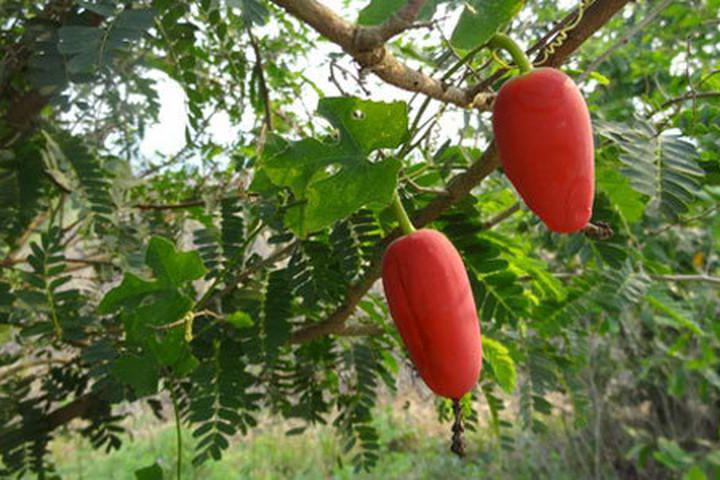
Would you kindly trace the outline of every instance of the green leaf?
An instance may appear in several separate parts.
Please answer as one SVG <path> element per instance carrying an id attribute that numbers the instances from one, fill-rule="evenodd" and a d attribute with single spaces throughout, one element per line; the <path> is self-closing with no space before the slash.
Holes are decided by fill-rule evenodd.
<path id="1" fill-rule="evenodd" d="M 678 443 L 673 440 L 669 440 L 662 437 L 658 439 L 658 449 L 653 453 L 653 457 L 671 470 L 679 470 L 688 466 L 694 461 L 692 455 L 685 451 Z"/>
<path id="2" fill-rule="evenodd" d="M 226 321 L 239 330 L 251 327 L 254 323 L 252 317 L 246 313 L 242 311 L 237 311 L 227 316 Z"/>
<path id="3" fill-rule="evenodd" d="M 116 6 L 110 1 L 105 0 L 97 3 L 88 1 L 78 1 L 77 4 L 81 7 L 93 12 L 99 15 L 106 17 L 112 16 L 116 10 Z"/>
<path id="4" fill-rule="evenodd" d="M 369 161 L 368 156 L 374 149 L 398 147 L 407 135 L 407 105 L 402 102 L 385 103 L 366 101 L 350 97 L 322 98 L 317 111 L 339 131 L 339 140 L 331 143 L 312 139 L 305 139 L 291 144 L 285 151 L 264 161 L 264 170 L 275 185 L 291 188 L 299 204 L 289 208 L 285 218 L 287 226 L 302 238 L 312 231 L 322 228 L 349 215 L 360 208 L 369 204 L 386 205 L 390 202 L 396 185 L 396 177 L 401 164 L 399 160 L 391 158 L 376 162 Z"/>
<path id="5" fill-rule="evenodd" d="M 524 0 L 470 0 L 465 2 L 465 7 L 451 37 L 451 44 L 456 48 L 463 50 L 469 50 L 484 44 L 498 31 L 505 25 L 520 11 L 524 4 Z"/>
<path id="6" fill-rule="evenodd" d="M 127 307 L 136 303 L 147 295 L 161 291 L 166 288 L 156 281 L 148 281 L 128 272 L 124 276 L 121 284 L 107 292 L 98 307 L 97 312 L 102 315 L 112 313 L 123 307 Z"/>
<path id="7" fill-rule="evenodd" d="M 707 480 L 707 477 L 700 467 L 694 464 L 688 471 L 683 474 L 682 480 Z"/>
<path id="8" fill-rule="evenodd" d="M 94 27 L 80 26 L 62 26 L 58 32 L 59 36 L 58 51 L 62 54 L 69 55 L 87 52 L 95 50 L 99 47 L 101 41 L 104 33 L 102 29 Z"/>
<path id="9" fill-rule="evenodd" d="M 268 9 L 258 0 L 228 0 L 228 5 L 232 7 L 240 9 L 243 17 L 248 24 L 255 25 L 264 25 L 267 21 L 269 14 Z"/>
<path id="10" fill-rule="evenodd" d="M 379 25 L 387 20 L 407 3 L 407 0 L 371 0 L 369 4 L 359 12 L 357 23 L 361 25 Z M 442 3 L 442 0 L 427 0 L 424 4 L 419 13 L 418 20 L 427 20 L 431 19 L 439 3 Z"/>
<path id="11" fill-rule="evenodd" d="M 607 194 L 611 201 L 617 208 L 619 212 L 629 223 L 633 223 L 641 219 L 645 208 L 645 202 L 642 195 L 635 190 L 631 188 L 629 180 L 618 171 L 608 168 L 599 168 L 597 171 L 597 184 L 598 190 Z"/>
<path id="12" fill-rule="evenodd" d="M 515 389 L 517 378 L 517 373 L 515 363 L 510 354 L 508 349 L 503 344 L 496 340 L 491 339 L 483 335 L 482 340 L 483 357 L 487 363 L 491 368 L 499 386 L 507 393 L 512 393 Z"/>
<path id="13" fill-rule="evenodd" d="M 188 252 L 178 252 L 173 243 L 162 237 L 153 237 L 150 241 L 146 256 L 146 263 L 154 272 L 157 278 L 163 283 L 176 287 L 180 287 L 186 282 L 196 280 L 203 277 L 207 271 L 198 252 L 194 251 Z"/>
<path id="14" fill-rule="evenodd" d="M 656 292 L 655 295 L 649 294 L 646 299 L 655 310 L 665 314 L 661 317 L 656 317 L 656 321 L 680 329 L 686 329 L 697 335 L 701 336 L 705 334 L 698 324 L 687 316 L 687 314 L 681 310 L 680 305 L 676 304 L 666 295 L 660 292 Z"/>
<path id="15" fill-rule="evenodd" d="M 636 191 L 651 198 L 645 213 L 656 215 L 660 214 L 674 221 L 688 209 L 687 204 L 695 198 L 699 191 L 699 179 L 704 173 L 697 163 L 697 149 L 692 143 L 675 133 L 667 132 L 657 132 L 653 126 L 644 120 L 637 120 L 631 125 L 603 122 L 595 122 L 596 130 L 602 135 L 614 141 L 621 150 L 619 159 L 626 167 L 621 171 L 629 179 L 632 186 Z"/>
<path id="16" fill-rule="evenodd" d="M 162 480 L 164 476 L 162 468 L 156 463 L 149 466 L 139 469 L 134 472 L 136 480 Z"/>
<path id="17" fill-rule="evenodd" d="M 115 361 L 112 367 L 112 374 L 122 382 L 131 386 L 139 397 L 151 395 L 157 392 L 157 388 L 159 377 L 157 365 L 153 358 L 149 355 L 145 355 L 141 357 L 127 354 L 120 357 Z"/>

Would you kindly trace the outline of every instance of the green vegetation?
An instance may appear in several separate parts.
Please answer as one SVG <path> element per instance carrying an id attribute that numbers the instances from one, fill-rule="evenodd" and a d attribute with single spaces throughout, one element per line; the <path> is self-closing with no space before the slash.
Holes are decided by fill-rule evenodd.
<path id="1" fill-rule="evenodd" d="M 228 478 L 260 480 L 281 479 L 426 479 L 509 478 L 521 480 L 537 478 L 570 479 L 577 478 L 578 459 L 559 430 L 546 434 L 518 433 L 518 450 L 505 451 L 497 446 L 491 431 L 486 427 L 467 433 L 468 457 L 463 461 L 448 453 L 449 424 L 437 424 L 430 408 L 419 408 L 422 415 L 403 409 L 401 405 L 383 405 L 378 408 L 374 421 L 380 435 L 381 457 L 373 472 L 356 472 L 341 451 L 336 433 L 329 427 L 314 427 L 302 434 L 287 436 L 288 427 L 270 419 L 248 437 L 237 437 L 219 462 L 208 462 L 198 467 L 191 466 L 193 450 L 189 444 L 184 452 L 185 464 L 183 479 L 223 480 Z M 69 480 L 93 479 L 134 480 L 136 465 L 157 462 L 169 477 L 174 473 L 175 451 L 175 433 L 173 425 L 156 421 L 145 413 L 127 423 L 134 438 L 118 451 L 107 454 L 92 449 L 88 443 L 76 437 L 63 437 L 54 442 L 52 450 L 58 460 L 57 467 L 59 473 Z M 185 430 L 184 434 L 187 438 L 191 432 Z"/>
<path id="2" fill-rule="evenodd" d="M 58 474 L 96 479 L 117 475 L 152 480 L 249 477 L 479 478 L 602 478 L 716 480 L 720 469 L 720 0 L 92 0 L 1 0 L 0 17 L 0 477 L 53 479 Z M 408 415 L 402 399 L 412 370 L 379 283 L 383 253 L 398 231 L 392 205 L 403 208 L 416 228 L 438 229 L 455 245 L 467 270 L 483 336 L 483 373 L 471 392 L 458 402 L 468 428 L 469 459 L 461 463 L 449 454 L 449 407 L 438 398 L 411 402 L 426 408 Z M 500 167 L 491 126 L 493 98 L 518 69 L 507 52 L 487 43 L 498 31 L 529 51 L 533 67 L 557 66 L 577 84 L 589 108 L 593 127 L 595 186 L 591 223 L 575 234 L 554 234 L 524 205 Z M 164 411 L 168 424 L 151 422 L 145 410 Z M 308 434 L 284 438 L 285 428 Z M 549 141 L 544 156 L 562 146 Z"/>

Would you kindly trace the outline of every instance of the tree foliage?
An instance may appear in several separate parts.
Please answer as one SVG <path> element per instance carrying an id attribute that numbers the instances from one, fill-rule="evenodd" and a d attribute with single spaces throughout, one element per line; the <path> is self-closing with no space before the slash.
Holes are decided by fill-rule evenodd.
<path id="1" fill-rule="evenodd" d="M 393 389 L 403 350 L 375 284 L 383 250 L 397 233 L 387 207 L 396 188 L 417 223 L 444 231 L 464 256 L 481 319 L 485 366 L 479 386 L 462 403 L 470 420 L 485 403 L 500 447 L 513 448 L 513 427 L 545 431 L 549 416 L 570 413 L 578 432 L 601 432 L 606 442 L 593 446 L 621 469 L 646 477 L 712 478 L 718 474 L 720 382 L 720 256 L 720 81 L 716 0 L 677 2 L 582 1 L 570 12 L 549 1 L 452 0 L 327 2 L 342 17 L 311 17 L 303 0 L 6 1 L 0 5 L 0 471 L 3 475 L 53 477 L 49 443 L 66 424 L 98 448 L 118 449 L 124 440 L 122 402 L 142 403 L 159 412 L 160 400 L 172 396 L 177 415 L 197 440 L 194 463 L 219 459 L 232 440 L 257 426 L 262 411 L 303 422 L 291 434 L 317 423 L 333 423 L 357 468 L 371 469 L 381 453 L 372 419 L 380 388 Z M 494 155 L 487 111 L 495 91 L 514 72 L 508 62 L 484 44 L 501 29 L 527 46 L 538 64 L 560 65 L 578 81 L 591 109 L 596 136 L 597 191 L 593 222 L 611 226 L 613 238 L 551 234 L 517 200 Z M 172 89 L 185 108 L 180 129 L 161 141 L 177 147 L 148 152 Z M 157 478 L 159 465 L 138 465 L 138 478 Z M 518 400 L 517 415 L 505 406 L 514 395 Z"/>

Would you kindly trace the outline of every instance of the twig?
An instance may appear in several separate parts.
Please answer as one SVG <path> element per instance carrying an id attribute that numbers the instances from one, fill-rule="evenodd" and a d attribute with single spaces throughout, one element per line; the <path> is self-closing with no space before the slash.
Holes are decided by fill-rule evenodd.
<path id="1" fill-rule="evenodd" d="M 658 235 L 679 225 L 685 225 L 705 218 L 716 211 L 720 208 L 720 204 L 715 204 L 704 211 L 697 215 L 676 221 L 677 222 L 670 223 L 659 228 L 651 231 L 648 233 L 648 237 L 653 237 Z"/>
<path id="2" fill-rule="evenodd" d="M 720 277 L 715 277 L 704 274 L 691 275 L 675 274 L 662 275 L 653 274 L 649 275 L 652 279 L 657 280 L 667 281 L 674 282 L 700 282 L 713 284 L 720 285 Z"/>
<path id="3" fill-rule="evenodd" d="M 264 71 L 263 60 L 260 48 L 251 28 L 248 26 L 247 31 L 253 51 L 255 55 L 255 63 L 254 70 L 258 77 L 260 95 L 263 101 L 264 107 L 264 121 L 266 128 L 266 134 L 273 131 L 271 106 L 269 96 L 269 92 L 266 81 Z"/>
<path id="4" fill-rule="evenodd" d="M 31 359 L 17 362 L 0 370 L 0 383 L 3 383 L 7 377 L 8 378 L 22 371 L 41 366 L 47 366 L 53 364 L 66 364 L 71 362 L 71 358 L 33 358 Z"/>
<path id="5" fill-rule="evenodd" d="M 670 106 L 677 103 L 681 103 L 688 100 L 694 100 L 698 98 L 703 98 L 720 97 L 720 92 L 714 91 L 708 92 L 691 92 L 686 94 L 669 100 L 663 103 L 658 109 L 655 113 L 657 113 L 657 111 L 661 111 Z"/>
<path id="6" fill-rule="evenodd" d="M 646 17 L 631 28 L 610 47 L 592 61 L 588 67 L 578 76 L 577 81 L 581 82 L 585 80 L 591 72 L 595 71 L 597 67 L 603 63 L 619 48 L 628 43 L 630 39 L 638 33 L 645 29 L 673 0 L 663 0 L 655 6 L 655 7 Z"/>
<path id="7" fill-rule="evenodd" d="M 137 204 L 132 207 L 134 208 L 144 210 L 167 210 L 182 209 L 194 207 L 201 206 L 205 205 L 206 201 L 199 199 L 195 200 L 189 200 L 173 204 Z"/>
<path id="8" fill-rule="evenodd" d="M 485 229 L 491 229 L 498 224 L 502 222 L 508 218 L 521 209 L 521 204 L 518 202 L 508 208 L 498 214 L 483 224 Z"/>

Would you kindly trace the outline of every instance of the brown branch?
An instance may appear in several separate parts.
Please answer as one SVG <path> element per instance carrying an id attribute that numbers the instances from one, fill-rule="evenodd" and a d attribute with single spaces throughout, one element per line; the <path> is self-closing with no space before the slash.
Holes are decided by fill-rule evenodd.
<path id="1" fill-rule="evenodd" d="M 379 25 L 365 27 L 356 29 L 356 33 L 354 42 L 356 50 L 363 51 L 370 50 L 384 43 L 399 34 L 412 27 L 413 23 L 416 19 L 426 0 L 409 0 L 404 6 L 383 23 Z"/>
<path id="2" fill-rule="evenodd" d="M 190 200 L 173 204 L 137 204 L 132 207 L 134 208 L 144 210 L 167 210 L 182 209 L 194 207 L 199 206 L 204 206 L 206 202 L 203 200 L 197 199 L 199 200 Z"/>
<path id="3" fill-rule="evenodd" d="M 397 229 L 380 242 L 370 266 L 360 280 L 347 291 L 345 302 L 326 319 L 318 323 L 306 326 L 293 333 L 291 341 L 295 343 L 310 341 L 316 338 L 341 331 L 345 322 L 353 313 L 358 303 L 380 277 L 382 253 L 387 245 L 400 234 Z M 476 160 L 466 171 L 454 177 L 448 184 L 446 194 L 437 197 L 429 204 L 413 216 L 414 226 L 422 227 L 435 220 L 445 211 L 465 196 L 486 177 L 492 173 L 500 164 L 494 142 L 485 151 L 480 159 Z M 626 4 L 630 0 L 597 0 L 585 14 L 575 29 L 569 33 L 567 42 L 547 58 L 546 64 L 559 65 L 576 49 Z M 318 5 L 311 0 L 303 0 L 309 2 Z"/>
<path id="4" fill-rule="evenodd" d="M 521 209 L 522 206 L 520 202 L 517 202 L 510 207 L 504 210 L 483 224 L 485 229 L 491 229 L 498 224 L 502 222 L 508 218 Z"/>
<path id="5" fill-rule="evenodd" d="M 4 382 L 6 378 L 13 376 L 22 371 L 41 366 L 48 366 L 54 364 L 60 364 L 64 365 L 71 362 L 71 358 L 32 358 L 27 360 L 21 361 L 0 369 L 0 383 Z"/>
<path id="6" fill-rule="evenodd" d="M 77 398 L 68 404 L 53 411 L 38 420 L 24 425 L 20 428 L 0 435 L 0 443 L 6 451 L 11 449 L 18 445 L 30 440 L 39 438 L 57 428 L 70 422 L 75 419 L 84 417 L 104 407 L 105 403 L 96 393 L 89 393 Z"/>
<path id="7" fill-rule="evenodd" d="M 709 275 L 703 274 L 694 275 L 672 274 L 666 275 L 650 275 L 651 278 L 655 280 L 669 281 L 672 282 L 701 282 L 713 284 L 720 285 L 720 277 L 714 277 Z"/>
<path id="8" fill-rule="evenodd" d="M 267 85 L 265 77 L 263 61 L 261 50 L 255 37 L 250 27 L 248 26 L 247 31 L 253 51 L 255 55 L 255 64 L 254 69 L 258 77 L 259 89 L 260 95 L 262 99 L 264 107 L 264 120 L 266 128 L 266 134 L 273 131 L 271 107 Z"/>
<path id="9" fill-rule="evenodd" d="M 662 111 L 669 106 L 674 104 L 681 103 L 688 100 L 694 100 L 698 98 L 703 98 L 720 97 L 720 92 L 714 91 L 709 92 L 691 92 L 686 94 L 669 100 L 665 102 L 659 107 L 658 111 Z"/>
<path id="10" fill-rule="evenodd" d="M 210 304 L 215 300 L 221 298 L 234 290 L 241 283 L 249 278 L 257 272 L 266 268 L 286 258 L 291 255 L 298 243 L 293 242 L 278 250 L 264 259 L 248 267 L 225 282 L 225 287 L 221 290 L 207 297 L 207 299 L 199 301 L 195 308 L 201 309 Z"/>
<path id="11" fill-rule="evenodd" d="M 283 8 L 292 15 L 304 22 L 330 41 L 340 46 L 345 52 L 353 57 L 362 68 L 372 72 L 387 83 L 408 91 L 422 93 L 432 98 L 463 107 L 469 107 L 476 105 L 480 109 L 488 109 L 484 101 L 475 102 L 476 95 L 469 90 L 452 86 L 409 67 L 400 61 L 382 44 L 369 49 L 359 48 L 357 38 L 364 38 L 366 29 L 374 27 L 358 27 L 342 18 L 323 4 L 315 0 L 271 0 L 276 4 Z"/>

